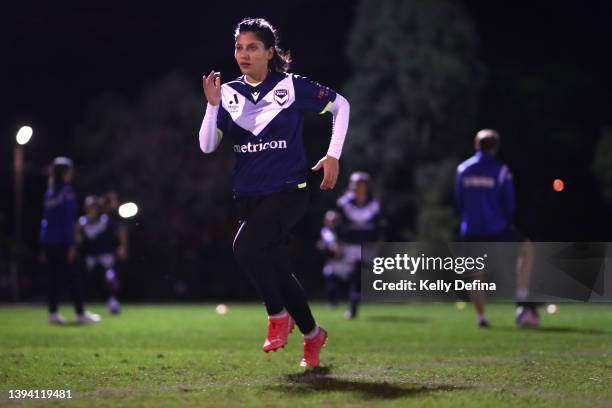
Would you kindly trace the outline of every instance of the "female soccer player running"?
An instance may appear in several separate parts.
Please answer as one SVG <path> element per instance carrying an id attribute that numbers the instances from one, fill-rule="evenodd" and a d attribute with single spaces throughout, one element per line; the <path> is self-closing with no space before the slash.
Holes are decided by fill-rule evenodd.
<path id="1" fill-rule="evenodd" d="M 308 170 L 302 137 L 303 129 L 303 111 L 313 111 L 321 113 L 331 112 L 334 118 L 331 141 L 327 154 L 311 169 L 315 171 L 323 169 L 324 175 L 320 189 L 333 189 L 338 177 L 340 156 L 349 121 L 349 105 L 345 98 L 330 89 L 287 71 L 291 58 L 278 47 L 278 38 L 275 28 L 266 20 L 249 18 L 241 21 L 235 31 L 235 58 L 243 75 L 233 81 L 221 85 L 220 73 L 212 71 L 203 80 L 204 93 L 208 102 L 199 135 L 199 143 L 203 152 L 210 153 L 216 149 L 224 135 L 231 135 L 236 161 L 233 176 L 233 189 L 240 219 L 240 227 L 234 240 L 233 249 L 238 263 L 246 271 L 264 302 L 268 313 L 268 333 L 263 346 L 265 353 L 284 347 L 295 322 L 304 336 L 304 355 L 300 365 L 305 368 L 319 366 L 319 353 L 327 339 L 327 332 L 316 324 L 301 286 L 291 271 L 287 242 L 290 231 L 306 211 L 308 196 L 306 182 Z"/>

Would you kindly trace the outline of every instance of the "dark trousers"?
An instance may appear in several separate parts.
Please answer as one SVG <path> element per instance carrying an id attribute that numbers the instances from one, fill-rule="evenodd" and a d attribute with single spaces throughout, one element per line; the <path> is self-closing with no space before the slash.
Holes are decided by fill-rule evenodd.
<path id="1" fill-rule="evenodd" d="M 349 275 L 347 281 L 333 274 L 325 277 L 325 287 L 329 302 L 333 306 L 337 305 L 339 298 L 342 293 L 346 293 L 346 291 L 348 286 L 349 308 L 352 317 L 356 317 L 361 299 L 361 262 L 355 262 L 353 271 Z"/>
<path id="2" fill-rule="evenodd" d="M 528 239 L 526 235 L 525 235 L 514 226 L 510 225 L 506 230 L 496 234 L 480 236 L 476 235 L 466 236 L 461 239 L 466 242 L 516 242 L 516 243 L 524 241 Z M 534 309 L 541 304 L 537 302 L 516 301 L 516 306 L 525 306 Z M 518 253 L 514 253 L 515 257 L 519 255 Z"/>
<path id="3" fill-rule="evenodd" d="M 345 286 L 346 286 L 346 282 L 342 279 L 334 275 L 325 276 L 325 281 L 324 281 L 326 293 L 329 301 L 331 305 L 336 306 L 342 293 Z"/>
<path id="4" fill-rule="evenodd" d="M 349 277 L 349 304 L 351 315 L 355 318 L 357 315 L 357 311 L 361 298 L 362 287 L 361 286 L 361 262 L 356 262 L 353 270 Z"/>
<path id="5" fill-rule="evenodd" d="M 238 264 L 245 270 L 264 302 L 269 315 L 278 314 L 284 307 L 290 313 L 302 333 L 307 333 L 314 329 L 315 323 L 303 289 L 291 270 L 291 264 L 288 243 L 291 230 L 304 214 L 308 203 L 308 193 L 306 189 L 299 189 L 288 192 L 282 192 L 260 197 L 245 197 L 236 199 L 240 220 L 240 227 L 234 240 L 233 251 Z"/>
<path id="6" fill-rule="evenodd" d="M 73 302 L 76 313 L 80 314 L 84 312 L 82 289 L 79 272 L 76 263 L 68 263 L 68 246 L 60 244 L 50 244 L 45 246 L 46 264 L 46 270 L 48 294 L 48 307 L 50 313 L 56 313 L 58 309 L 59 298 L 61 294 L 61 288 L 66 284 L 69 290 L 71 298 Z"/>

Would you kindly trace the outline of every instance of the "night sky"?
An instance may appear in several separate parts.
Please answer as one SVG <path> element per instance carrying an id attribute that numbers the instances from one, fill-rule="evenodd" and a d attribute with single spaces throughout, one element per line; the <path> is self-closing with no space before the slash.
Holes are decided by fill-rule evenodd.
<path id="1" fill-rule="evenodd" d="M 317 1 L 274 2 L 198 1 L 161 5 L 100 3 L 94 6 L 81 2 L 11 2 L 10 7 L 4 4 L 0 19 L 1 69 L 0 130 L 3 134 L 0 151 L 0 193 L 3 197 L 0 212 L 10 221 L 12 184 L 11 168 L 14 134 L 23 123 L 34 127 L 34 138 L 26 147 L 26 159 L 29 165 L 25 217 L 35 218 L 40 205 L 39 200 L 44 188 L 43 167 L 57 154 L 71 155 L 70 138 L 91 100 L 104 91 L 114 91 L 129 97 L 136 96 L 151 83 L 171 73 L 181 73 L 192 79 L 194 88 L 201 89 L 201 75 L 213 68 L 222 70 L 224 81 L 239 74 L 233 60 L 233 30 L 237 21 L 246 16 L 266 17 L 280 30 L 283 46 L 292 50 L 294 58 L 293 70 L 340 90 L 352 69 L 345 55 L 345 46 L 355 10 L 354 1 Z M 557 174 L 568 178 L 573 189 L 562 199 L 543 200 L 556 208 L 546 209 L 550 218 L 550 233 L 535 231 L 536 239 L 575 238 L 562 235 L 561 223 L 583 223 L 572 231 L 580 238 L 607 239 L 609 210 L 602 201 L 596 181 L 589 171 L 593 147 L 603 127 L 610 124 L 611 64 L 609 41 L 612 36 L 612 5 L 608 1 L 572 2 L 494 2 L 465 0 L 465 4 L 475 23 L 480 40 L 480 54 L 489 68 L 488 84 L 483 92 L 481 106 L 481 126 L 498 127 L 506 136 L 521 131 L 521 127 L 545 127 L 556 120 L 567 119 L 585 135 L 570 162 L 554 160 L 554 146 L 538 146 L 535 163 L 532 156 L 525 164 L 516 145 L 502 157 L 523 177 L 532 177 L 531 172 Z M 535 120 L 517 117 L 514 113 L 517 103 L 532 103 L 505 99 L 506 79 L 523 76 L 558 78 L 560 94 L 571 97 L 562 105 L 550 94 L 550 110 L 543 109 L 544 116 Z M 535 217 L 524 205 L 518 216 L 527 224 Z M 194 144 L 185 148 L 198 149 L 194 138 Z M 537 103 L 549 104 L 544 98 Z"/>

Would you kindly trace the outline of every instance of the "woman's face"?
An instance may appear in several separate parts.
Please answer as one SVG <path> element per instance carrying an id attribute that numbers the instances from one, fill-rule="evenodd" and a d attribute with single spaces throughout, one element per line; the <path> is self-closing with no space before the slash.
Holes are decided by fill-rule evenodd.
<path id="1" fill-rule="evenodd" d="M 74 175 L 74 170 L 71 168 L 69 168 L 63 175 L 63 182 L 67 183 L 71 183 L 73 179 Z"/>
<path id="2" fill-rule="evenodd" d="M 273 48 L 266 49 L 264 43 L 252 32 L 246 31 L 237 36 L 235 46 L 235 58 L 243 74 L 253 77 L 259 77 L 264 76 L 268 70 L 268 61 L 272 58 L 273 52 Z"/>
<path id="3" fill-rule="evenodd" d="M 90 218 L 96 218 L 98 217 L 100 213 L 99 208 L 97 205 L 89 205 L 88 207 L 87 205 L 86 211 L 87 213 Z"/>

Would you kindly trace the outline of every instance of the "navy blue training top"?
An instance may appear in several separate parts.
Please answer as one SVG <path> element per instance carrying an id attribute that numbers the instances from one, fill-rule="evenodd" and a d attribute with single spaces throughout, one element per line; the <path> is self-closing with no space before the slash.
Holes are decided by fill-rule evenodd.
<path id="1" fill-rule="evenodd" d="M 336 97 L 335 92 L 304 77 L 289 73 L 270 72 L 264 81 L 254 86 L 248 84 L 243 75 L 234 81 L 222 85 L 222 100 L 217 119 L 217 127 L 222 135 L 230 135 L 236 157 L 236 161 L 233 173 L 233 191 L 236 196 L 259 196 L 294 189 L 305 184 L 309 168 L 303 144 L 303 112 L 325 113 Z"/>
<path id="2" fill-rule="evenodd" d="M 381 237 L 381 211 L 379 201 L 373 198 L 368 199 L 368 201 L 362 205 L 358 205 L 353 192 L 348 192 L 339 198 L 337 202 L 338 209 L 342 216 L 342 221 L 339 227 L 339 234 L 340 238 L 344 243 L 353 244 L 363 244 L 375 242 Z"/>
<path id="3" fill-rule="evenodd" d="M 98 218 L 93 218 L 87 215 L 82 216 L 78 219 L 83 238 L 82 246 L 84 255 L 114 254 L 118 246 L 117 233 L 123 226 L 107 214 L 101 214 Z"/>

